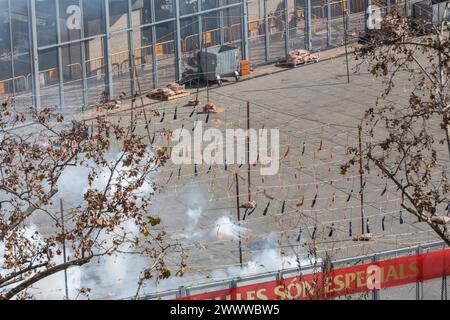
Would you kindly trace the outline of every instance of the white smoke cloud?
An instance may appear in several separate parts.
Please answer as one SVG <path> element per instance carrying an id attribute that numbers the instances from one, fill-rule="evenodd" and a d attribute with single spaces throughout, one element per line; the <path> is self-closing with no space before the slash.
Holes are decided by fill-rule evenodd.
<path id="1" fill-rule="evenodd" d="M 239 240 L 239 238 L 244 239 L 248 239 L 250 231 L 249 229 L 241 226 L 233 221 L 230 217 L 226 216 L 222 216 L 216 221 L 214 229 L 212 231 L 212 235 L 216 237 L 220 240 Z"/>

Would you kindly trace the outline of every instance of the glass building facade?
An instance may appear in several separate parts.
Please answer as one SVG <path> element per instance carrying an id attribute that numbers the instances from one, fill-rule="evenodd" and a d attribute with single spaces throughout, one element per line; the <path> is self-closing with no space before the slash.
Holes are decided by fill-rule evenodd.
<path id="1" fill-rule="evenodd" d="M 365 28 L 365 12 L 370 0 L 137 0 L 0 0 L 0 98 L 14 96 L 17 104 L 33 105 L 38 108 L 45 106 L 57 106 L 63 110 L 80 111 L 96 104 L 105 94 L 114 97 L 123 92 L 132 97 L 138 76 L 142 92 L 180 79 L 193 70 L 195 53 L 204 46 L 233 45 L 239 47 L 243 59 L 247 59 L 255 66 L 275 61 L 292 49 L 306 48 L 315 51 L 343 44 L 343 8 L 347 8 L 349 35 Z M 379 6 L 394 6 L 394 0 L 380 0 Z"/>

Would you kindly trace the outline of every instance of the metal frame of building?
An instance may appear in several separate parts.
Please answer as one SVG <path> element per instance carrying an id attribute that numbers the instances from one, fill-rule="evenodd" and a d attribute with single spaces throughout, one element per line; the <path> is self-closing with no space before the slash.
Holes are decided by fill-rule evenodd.
<path id="1" fill-rule="evenodd" d="M 241 49 L 242 59 L 250 60 L 255 65 L 270 63 L 286 55 L 289 50 L 303 48 L 318 51 L 342 44 L 343 32 L 343 1 L 328 0 L 158 0 L 0 0 L 2 7 L 7 6 L 7 20 L 0 29 L 0 40 L 4 38 L 1 33 L 9 32 L 10 48 L 1 48 L 4 43 L 0 42 L 0 69 L 9 70 L 7 80 L 0 70 L 0 96 L 12 95 L 37 108 L 50 105 L 57 105 L 62 109 L 69 107 L 83 110 L 95 104 L 105 95 L 114 97 L 124 90 L 131 97 L 134 93 L 134 74 L 130 67 L 135 64 L 139 67 L 146 91 L 173 81 L 181 80 L 186 69 L 186 63 L 202 45 L 213 46 L 232 43 Z M 347 32 L 354 35 L 365 27 L 366 9 L 374 0 L 343 0 L 347 8 Z M 25 20 L 28 25 L 28 47 L 23 50 L 16 50 L 13 40 L 16 32 L 14 28 L 15 20 Z M 120 5 L 125 8 L 121 15 L 112 17 L 111 6 Z M 22 69 L 30 71 L 17 71 L 16 64 L 19 56 L 29 57 L 29 62 L 21 60 Z M 65 30 L 66 24 L 77 18 L 75 30 Z M 11 10 L 12 6 L 27 8 L 19 15 Z M 396 7 L 406 10 L 408 2 L 397 2 Z M 395 0 L 383 0 L 390 10 Z M 124 43 L 127 47 L 118 52 L 114 47 Z M 94 23 L 90 15 L 97 13 L 101 16 Z M 52 38 L 51 41 L 41 41 L 43 37 Z M 159 16 L 162 11 L 167 12 L 167 16 Z M 118 27 L 114 24 L 124 19 Z M 143 11 L 146 4 L 149 11 Z M 91 32 L 94 27 L 99 30 Z"/>

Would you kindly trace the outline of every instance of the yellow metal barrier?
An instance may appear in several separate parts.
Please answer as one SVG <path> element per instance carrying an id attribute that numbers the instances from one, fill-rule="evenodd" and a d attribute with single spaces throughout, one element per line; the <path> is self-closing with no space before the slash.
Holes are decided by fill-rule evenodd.
<path id="1" fill-rule="evenodd" d="M 0 94 L 5 94 L 8 90 L 8 83 L 10 83 L 11 91 L 13 91 L 13 87 L 15 87 L 15 91 L 17 92 L 21 91 L 29 90 L 29 83 L 26 76 L 16 76 L 16 77 L 3 80 L 0 81 Z M 23 90 L 18 85 L 17 87 L 16 83 L 21 80 L 23 81 Z"/>

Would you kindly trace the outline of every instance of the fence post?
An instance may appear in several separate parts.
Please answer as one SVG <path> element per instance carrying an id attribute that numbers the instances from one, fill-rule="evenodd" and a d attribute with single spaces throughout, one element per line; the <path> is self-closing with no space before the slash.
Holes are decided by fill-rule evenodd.
<path id="1" fill-rule="evenodd" d="M 288 0 L 284 0 L 284 22 L 285 40 L 285 55 L 287 56 L 289 52 L 290 48 L 289 43 L 289 15 L 288 4 Z"/>
<path id="2" fill-rule="evenodd" d="M 32 66 L 32 82 L 34 91 L 33 98 L 33 102 L 35 109 L 39 110 L 41 108 L 40 91 L 40 82 L 39 61 L 38 54 L 37 33 L 37 29 L 36 6 L 36 1 L 30 1 L 31 5 L 30 6 L 30 25 L 31 37 Z"/>
<path id="3" fill-rule="evenodd" d="M 331 46 L 331 12 L 331 8 L 330 1 L 332 0 L 328 0 L 326 1 L 327 11 L 327 45 L 328 47 Z"/>
<path id="4" fill-rule="evenodd" d="M 62 51 L 61 47 L 58 47 L 57 52 L 58 56 L 57 61 L 58 59 L 58 67 L 59 93 L 59 104 L 60 104 L 59 108 L 62 112 L 66 111 L 62 109 L 64 105 L 64 93 L 63 74 L 62 55 Z M 57 35 L 57 40 L 59 44 L 61 41 L 61 28 L 59 23 L 56 23 Z M 57 21 L 60 21 L 60 12 L 59 1 L 56 1 L 56 17 Z"/>
<path id="5" fill-rule="evenodd" d="M 416 300 L 423 300 L 423 282 L 418 280 L 417 282 L 416 280 Z M 418 255 L 422 254 L 422 246 L 419 245 L 416 250 L 416 254 Z"/>
<path id="6" fill-rule="evenodd" d="M 372 299 L 375 300 L 380 300 L 380 290 L 379 290 L 375 288 L 372 293 Z M 374 264 L 378 261 L 378 257 L 375 253 L 372 258 L 372 263 L 374 263 Z"/>
<path id="7" fill-rule="evenodd" d="M 152 42 L 151 40 L 152 54 L 152 60 L 153 68 L 152 72 L 153 78 L 153 87 L 156 89 L 159 83 L 158 78 L 157 54 L 156 43 L 157 39 L 156 30 L 156 26 L 154 25 L 152 26 L 151 27 L 151 34 Z M 154 1 L 151 1 L 151 16 L 152 20 L 150 21 L 156 21 L 155 14 L 155 8 Z"/>
<path id="8" fill-rule="evenodd" d="M 269 59 L 270 54 L 269 45 L 270 47 L 269 30 L 268 11 L 268 0 L 264 0 L 264 16 L 265 36 L 265 59 L 266 62 L 270 61 L 270 57 Z"/>
<path id="9" fill-rule="evenodd" d="M 110 21 L 109 0 L 104 0 L 105 9 L 104 7 L 105 17 L 105 23 L 106 39 L 105 52 L 104 57 L 105 55 L 106 75 L 106 81 L 107 91 L 110 98 L 113 98 L 114 94 L 113 85 L 113 76 L 112 57 L 111 42 Z M 87 108 L 88 105 L 88 101 L 85 103 Z M 84 89 L 87 90 L 87 87 Z"/>
<path id="10" fill-rule="evenodd" d="M 249 60 L 249 55 L 248 34 L 248 7 L 247 0 L 242 0 L 242 17 L 241 21 L 242 39 L 242 56 L 244 60 Z"/>
<path id="11" fill-rule="evenodd" d="M 180 81 L 182 77 L 182 68 L 181 59 L 182 55 L 181 48 L 181 39 L 180 18 L 180 9 L 179 0 L 175 0 L 175 15 L 176 13 L 175 26 L 176 30 L 175 31 L 175 53 L 176 65 L 175 63 L 176 71 L 176 77 L 177 81 Z M 221 25 L 221 26 L 223 30 L 223 25 Z M 223 20 L 220 22 L 223 23 Z"/>
<path id="12" fill-rule="evenodd" d="M 180 286 L 178 290 L 177 297 L 177 298 L 186 297 L 187 295 L 186 287 L 184 286 Z"/>
<path id="13" fill-rule="evenodd" d="M 311 21 L 311 0 L 305 0 L 306 2 L 307 9 L 306 12 L 307 12 L 305 22 L 305 27 L 306 31 L 305 38 L 306 43 L 305 45 L 307 50 L 312 50 L 312 40 Z"/>

